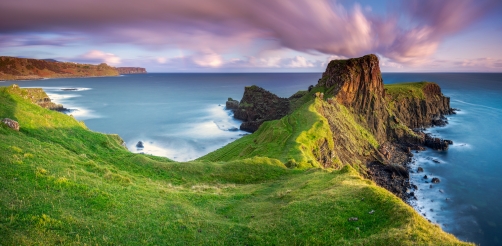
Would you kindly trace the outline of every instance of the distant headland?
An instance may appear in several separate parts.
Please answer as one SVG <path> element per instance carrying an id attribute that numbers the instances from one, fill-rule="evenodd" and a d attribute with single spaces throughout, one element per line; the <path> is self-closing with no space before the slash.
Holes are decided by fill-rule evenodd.
<path id="1" fill-rule="evenodd" d="M 118 70 L 119 74 L 140 74 L 147 73 L 147 72 L 145 68 L 137 67 L 117 67 L 116 69 Z"/>
<path id="2" fill-rule="evenodd" d="M 68 78 L 87 77 L 110 76 L 117 76 L 121 74 L 127 74 L 146 73 L 146 69 L 138 67 L 120 67 L 116 68 L 103 63 L 98 65 L 86 64 L 81 64 L 73 62 L 62 62 L 52 59 L 37 59 L 0 56 L 0 80 L 34 80 L 48 78 Z"/>

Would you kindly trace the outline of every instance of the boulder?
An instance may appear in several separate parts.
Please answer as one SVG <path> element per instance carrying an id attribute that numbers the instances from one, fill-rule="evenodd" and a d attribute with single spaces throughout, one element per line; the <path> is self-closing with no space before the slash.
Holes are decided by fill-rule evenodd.
<path id="1" fill-rule="evenodd" d="M 424 172 L 424 169 L 422 167 L 418 167 L 417 169 L 417 173 Z"/>
<path id="2" fill-rule="evenodd" d="M 432 178 L 432 181 L 430 182 L 435 183 L 440 183 L 440 179 L 436 177 Z"/>
<path id="3" fill-rule="evenodd" d="M 2 123 L 6 125 L 10 128 L 14 130 L 19 131 L 19 124 L 18 122 L 8 118 L 5 118 L 1 120 Z"/>
<path id="4" fill-rule="evenodd" d="M 144 147 L 144 146 L 142 141 L 139 141 L 136 145 L 137 148 L 139 149 L 143 149 Z"/>

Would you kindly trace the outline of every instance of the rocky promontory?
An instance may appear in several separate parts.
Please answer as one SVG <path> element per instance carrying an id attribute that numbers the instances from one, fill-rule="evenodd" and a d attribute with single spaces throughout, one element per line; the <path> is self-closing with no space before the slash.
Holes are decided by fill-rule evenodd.
<path id="1" fill-rule="evenodd" d="M 41 107 L 56 111 L 62 112 L 66 112 L 70 110 L 66 108 L 61 104 L 58 104 L 51 101 L 51 100 L 44 90 L 41 88 L 23 88 L 22 90 L 18 85 L 14 84 L 9 87 L 9 91 L 15 92 L 22 95 L 23 97 L 24 98 L 29 100 L 33 103 L 38 105 Z M 21 93 L 21 89 L 22 91 L 25 93 Z"/>
<path id="2" fill-rule="evenodd" d="M 288 114 L 290 109 L 290 103 L 288 99 L 279 97 L 272 93 L 264 89 L 257 86 L 245 87 L 244 95 L 234 112 L 234 117 L 244 121 L 239 128 L 242 130 L 252 132 L 256 131 L 264 121 L 279 119 Z M 235 103 L 233 103 L 229 105 L 235 105 Z M 230 101 L 229 99 L 228 106 Z"/>
<path id="3" fill-rule="evenodd" d="M 146 69 L 145 68 L 137 67 L 118 67 L 116 68 L 119 74 L 142 74 L 147 73 Z"/>
<path id="4" fill-rule="evenodd" d="M 368 55 L 358 58 L 331 61 L 316 85 L 309 87 L 307 91 L 299 92 L 289 98 L 281 98 L 257 86 L 246 86 L 242 100 L 238 103 L 233 101 L 227 103 L 227 108 L 233 107 L 235 118 L 243 120 L 241 130 L 255 132 L 264 121 L 280 119 L 297 109 L 297 102 L 303 103 L 315 98 L 323 103 L 316 104 L 315 111 L 325 119 L 329 127 L 329 134 L 317 140 L 317 145 L 309 149 L 305 147 L 302 151 L 311 151 L 317 162 L 324 168 L 339 168 L 349 164 L 359 168 L 362 174 L 373 179 L 377 183 L 405 200 L 411 195 L 405 191 L 410 187 L 407 165 L 411 158 L 411 150 L 420 150 L 426 146 L 439 150 L 446 150 L 451 141 L 435 138 L 416 129 L 436 125 L 443 125 L 448 122 L 444 116 L 454 112 L 450 107 L 450 99 L 442 94 L 439 86 L 431 82 L 404 83 L 392 85 L 384 85 L 380 70 L 378 57 L 374 55 Z"/>

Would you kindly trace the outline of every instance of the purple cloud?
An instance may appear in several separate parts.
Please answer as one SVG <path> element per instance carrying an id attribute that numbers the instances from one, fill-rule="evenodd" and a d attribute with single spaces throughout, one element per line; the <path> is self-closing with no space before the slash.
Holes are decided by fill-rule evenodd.
<path id="1" fill-rule="evenodd" d="M 412 64 L 418 62 L 434 53 L 439 45 L 445 38 L 466 28 L 490 11 L 500 0 L 491 0 L 407 1 L 385 17 L 377 16 L 357 5 L 350 9 L 329 0 L 310 1 L 230 0 L 196 1 L 179 0 L 142 2 L 131 0 L 111 0 L 107 1 L 89 0 L 45 0 L 42 5 L 38 0 L 0 1 L 0 35 L 23 35 L 27 33 L 75 33 L 88 36 L 89 40 L 98 43 L 129 43 L 153 49 L 161 47 L 172 47 L 191 50 L 202 55 L 200 60 L 192 60 L 196 65 L 217 67 L 221 65 L 219 54 L 232 50 L 251 50 L 257 42 L 272 44 L 278 48 L 285 48 L 313 54 L 319 53 L 351 57 L 371 53 L 378 53 L 396 62 Z"/>

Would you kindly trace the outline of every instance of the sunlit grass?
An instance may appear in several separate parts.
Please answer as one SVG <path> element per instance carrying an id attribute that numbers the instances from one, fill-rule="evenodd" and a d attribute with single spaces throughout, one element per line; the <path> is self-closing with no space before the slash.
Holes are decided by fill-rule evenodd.
<path id="1" fill-rule="evenodd" d="M 285 121 L 270 122 L 268 127 L 246 138 L 265 142 L 269 136 L 258 136 L 272 130 L 283 139 L 282 147 L 270 150 L 260 149 L 261 153 L 273 153 L 269 156 L 252 155 L 231 158 L 227 161 L 211 162 L 204 158 L 198 161 L 183 163 L 173 162 L 166 158 L 131 153 L 122 147 L 120 137 L 88 131 L 84 124 L 61 113 L 49 111 L 33 104 L 15 91 L 0 88 L 0 118 L 7 117 L 17 120 L 21 127 L 19 133 L 0 124 L 0 245 L 100 244 L 127 245 L 301 245 L 311 244 L 334 245 L 388 245 L 461 244 L 453 236 L 443 232 L 439 227 L 428 222 L 395 196 L 360 176 L 350 165 L 336 171 L 313 168 L 303 170 L 287 168 L 281 158 L 295 156 L 308 160 L 309 155 L 297 150 L 287 150 L 302 144 L 310 147 L 327 132 L 321 116 L 313 111 L 315 103 L 309 104 Z M 294 127 L 308 127 L 305 133 L 297 133 Z M 236 147 L 231 144 L 221 150 Z M 358 221 L 348 221 L 352 217 L 357 217 Z"/>

